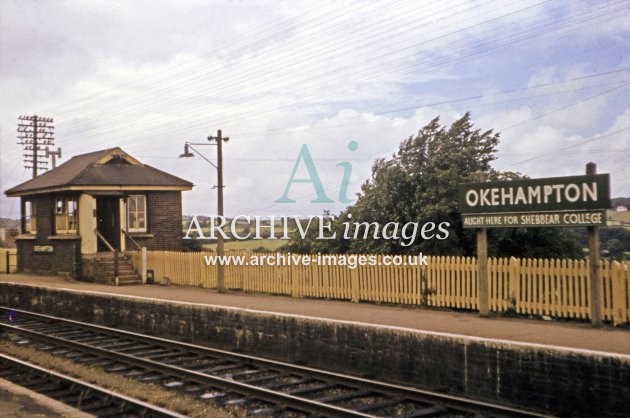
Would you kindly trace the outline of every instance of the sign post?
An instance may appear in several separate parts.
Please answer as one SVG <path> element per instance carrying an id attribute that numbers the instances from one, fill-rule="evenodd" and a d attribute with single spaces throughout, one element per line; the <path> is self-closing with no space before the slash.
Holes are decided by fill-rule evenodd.
<path id="1" fill-rule="evenodd" d="M 489 317 L 489 302 L 488 279 L 487 241 L 487 228 L 483 227 L 477 229 L 476 245 L 478 274 L 478 303 L 479 315 L 482 317 Z M 485 182 L 485 176 L 483 172 L 477 171 L 475 174 L 475 180 L 480 183 Z"/>
<path id="2" fill-rule="evenodd" d="M 602 326 L 602 313 L 600 299 L 600 293 L 601 283 L 599 262 L 600 256 L 600 249 L 599 226 L 587 226 L 588 234 L 589 253 L 590 267 L 590 293 L 591 322 L 593 326 L 598 327 Z M 586 165 L 586 175 L 596 175 L 596 164 L 591 162 Z"/>

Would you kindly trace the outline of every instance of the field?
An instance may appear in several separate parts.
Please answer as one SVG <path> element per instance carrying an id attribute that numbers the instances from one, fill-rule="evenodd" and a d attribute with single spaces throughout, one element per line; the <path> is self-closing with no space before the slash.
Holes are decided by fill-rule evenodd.
<path id="1" fill-rule="evenodd" d="M 607 226 L 613 226 L 622 227 L 630 230 L 630 211 L 620 212 L 609 210 L 607 212 Z"/>
<path id="2" fill-rule="evenodd" d="M 283 245 L 284 245 L 289 241 L 285 240 L 275 239 L 276 240 L 268 239 L 263 239 L 259 240 L 245 240 L 229 241 L 225 242 L 224 248 L 227 250 L 250 250 L 250 251 L 263 247 L 268 250 L 273 252 Z M 206 250 L 210 250 L 214 251 L 216 248 L 216 243 L 210 244 L 204 244 L 203 247 Z"/>
<path id="3" fill-rule="evenodd" d="M 225 241 L 225 250 L 258 250 L 262 248 L 272 252 L 289 242 L 288 240 L 276 239 L 270 239 L 267 238 L 263 239 L 231 240 Z M 254 224 L 245 222 L 237 222 L 236 231 L 240 236 L 245 236 L 248 234 L 254 235 Z M 210 236 L 210 231 L 209 222 L 205 219 L 200 219 L 201 230 L 205 237 Z M 204 250 L 214 251 L 217 247 L 215 242 L 202 241 Z M 188 229 L 191 225 L 190 220 L 184 220 L 183 225 L 183 233 L 186 234 Z M 263 231 L 262 236 L 268 236 L 268 222 L 262 221 Z M 231 236 L 229 225 L 226 225 L 223 229 L 228 236 Z M 282 223 L 276 220 L 276 230 L 280 231 L 282 227 Z M 190 236 L 194 238 L 197 234 L 194 231 Z M 275 236 L 280 236 L 278 231 Z"/>

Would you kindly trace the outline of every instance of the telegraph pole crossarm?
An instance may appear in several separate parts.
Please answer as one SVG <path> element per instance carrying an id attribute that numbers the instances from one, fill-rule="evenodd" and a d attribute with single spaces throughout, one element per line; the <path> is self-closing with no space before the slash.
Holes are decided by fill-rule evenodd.
<path id="1" fill-rule="evenodd" d="M 47 168 L 48 148 L 50 146 L 54 146 L 54 130 L 53 119 L 35 115 L 30 116 L 19 116 L 17 132 L 18 144 L 23 146 L 25 168 L 32 168 L 32 178 L 37 177 L 39 169 L 46 170 Z M 52 153 L 61 158 L 61 152 L 60 148 L 57 152 Z M 56 163 L 53 156 L 53 168 Z"/>
<path id="2" fill-rule="evenodd" d="M 61 148 L 58 148 L 57 151 L 52 151 L 47 147 L 46 146 L 45 153 L 45 157 L 47 158 L 51 158 L 52 160 L 52 169 L 56 168 L 56 158 L 61 158 L 62 156 L 62 152 Z"/>

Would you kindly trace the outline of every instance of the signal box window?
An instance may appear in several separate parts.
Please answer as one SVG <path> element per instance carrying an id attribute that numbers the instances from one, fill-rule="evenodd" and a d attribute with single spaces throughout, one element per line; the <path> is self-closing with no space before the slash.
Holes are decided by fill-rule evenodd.
<path id="1" fill-rule="evenodd" d="M 128 220 L 128 232 L 147 232 L 146 195 L 130 195 L 127 200 Z"/>
<path id="2" fill-rule="evenodd" d="M 55 200 L 55 232 L 58 234 L 77 234 L 77 200 L 73 197 L 57 197 Z"/>

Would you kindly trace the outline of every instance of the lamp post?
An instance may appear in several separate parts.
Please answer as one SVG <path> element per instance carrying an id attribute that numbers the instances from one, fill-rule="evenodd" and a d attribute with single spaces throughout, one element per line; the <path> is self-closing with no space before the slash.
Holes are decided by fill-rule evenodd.
<path id="1" fill-rule="evenodd" d="M 216 143 L 199 143 L 185 142 L 184 153 L 180 155 L 180 158 L 187 157 L 195 157 L 191 150 L 209 163 L 217 170 L 218 182 L 217 186 L 218 191 L 217 204 L 217 213 L 221 218 L 224 214 L 223 203 L 223 170 L 222 143 L 229 141 L 229 137 L 223 137 L 221 130 L 217 130 L 217 137 L 209 136 L 208 141 Z M 224 273 L 225 271 L 223 263 L 224 249 L 224 240 L 223 236 L 220 232 L 217 241 L 217 255 L 219 258 L 217 265 L 217 291 L 222 294 L 225 290 L 224 283 Z M 217 145 L 217 164 L 214 163 L 198 151 L 194 146 L 206 146 L 209 145 Z"/>

